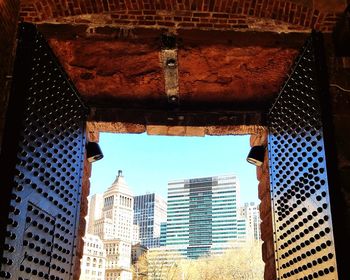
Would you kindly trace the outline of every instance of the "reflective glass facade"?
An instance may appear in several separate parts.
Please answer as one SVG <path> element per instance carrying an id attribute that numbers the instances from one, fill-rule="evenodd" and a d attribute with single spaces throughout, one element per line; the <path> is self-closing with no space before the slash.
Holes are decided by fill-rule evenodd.
<path id="1" fill-rule="evenodd" d="M 162 222 L 160 226 L 161 233 L 160 238 L 160 246 L 163 247 L 161 246 L 166 246 L 166 238 L 167 224 L 166 222 Z"/>
<path id="2" fill-rule="evenodd" d="M 237 217 L 237 192 L 239 191 L 238 178 L 234 175 L 227 175 L 223 176 L 219 176 L 191 179 L 181 180 L 169 182 L 168 187 L 168 213 L 166 233 L 166 246 L 170 249 L 178 250 L 188 257 L 194 259 L 207 254 L 214 253 L 219 253 L 231 245 L 229 241 L 239 240 L 245 237 L 241 235 L 244 231 L 239 227 Z"/>
<path id="3" fill-rule="evenodd" d="M 160 237 L 161 231 L 160 227 L 161 223 L 166 221 L 167 210 L 167 206 L 165 200 L 161 197 L 155 193 L 151 193 L 134 197 L 134 224 L 137 224 L 139 227 L 139 238 L 142 245 L 148 248 L 160 247 Z"/>

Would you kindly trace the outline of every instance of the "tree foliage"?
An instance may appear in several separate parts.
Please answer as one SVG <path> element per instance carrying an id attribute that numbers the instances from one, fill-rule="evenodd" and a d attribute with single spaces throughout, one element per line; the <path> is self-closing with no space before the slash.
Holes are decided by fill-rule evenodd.
<path id="1" fill-rule="evenodd" d="M 229 249 L 224 253 L 220 255 L 203 257 L 195 260 L 186 259 L 179 254 L 163 250 L 155 251 L 157 250 L 150 251 L 146 254 L 140 257 L 139 261 L 133 266 L 134 275 L 133 280 L 223 280 L 263 280 L 264 264 L 262 260 L 260 242 L 255 243 L 249 243 L 237 248 L 233 247 Z M 137 268 L 138 276 L 135 274 Z"/>

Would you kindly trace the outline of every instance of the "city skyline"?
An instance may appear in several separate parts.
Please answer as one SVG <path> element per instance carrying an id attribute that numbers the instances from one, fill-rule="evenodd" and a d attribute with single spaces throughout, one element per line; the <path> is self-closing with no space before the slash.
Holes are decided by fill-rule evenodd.
<path id="1" fill-rule="evenodd" d="M 127 183 L 135 196 L 154 192 L 167 199 L 167 185 L 169 181 L 185 178 L 207 177 L 218 175 L 234 174 L 238 176 L 242 185 L 241 196 L 241 202 L 258 202 L 256 172 L 256 168 L 246 162 L 246 157 L 249 151 L 249 136 L 217 136 L 195 137 L 159 136 L 149 136 L 145 134 L 119 134 L 101 133 L 99 142 L 105 158 L 93 164 L 92 170 L 90 195 L 103 192 L 114 180 L 119 169 L 123 171 Z"/>
<path id="2" fill-rule="evenodd" d="M 133 272 L 131 264 L 135 264 L 136 258 L 146 251 L 159 253 L 160 258 L 173 262 L 182 258 L 195 259 L 211 255 L 221 255 L 234 246 L 237 248 L 242 246 L 252 239 L 254 234 L 252 230 L 258 227 L 259 221 L 254 218 L 248 206 L 255 203 L 246 204 L 245 217 L 239 215 L 240 187 L 239 180 L 235 174 L 219 175 L 211 177 L 191 178 L 169 181 L 167 202 L 155 193 L 135 197 L 125 180 L 122 170 L 119 170 L 113 184 L 101 194 L 93 194 L 89 199 L 89 206 L 87 218 L 87 233 L 84 240 L 88 243 L 84 247 L 84 256 L 81 264 L 84 280 L 93 279 L 95 275 L 102 277 L 104 271 L 106 280 L 132 280 Z M 149 263 L 151 269 L 157 271 L 164 266 L 157 266 L 152 256 Z M 97 245 L 105 254 L 94 250 Z M 94 269 L 98 264 L 98 270 Z"/>

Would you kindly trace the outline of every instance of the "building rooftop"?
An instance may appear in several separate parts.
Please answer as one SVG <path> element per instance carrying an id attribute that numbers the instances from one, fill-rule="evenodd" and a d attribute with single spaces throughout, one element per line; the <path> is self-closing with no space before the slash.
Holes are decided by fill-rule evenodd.
<path id="1" fill-rule="evenodd" d="M 115 180 L 111 186 L 109 187 L 105 193 L 105 196 L 115 192 L 117 192 L 132 196 L 133 196 L 133 193 L 127 184 L 124 177 L 122 173 L 122 170 L 118 170 L 118 174 Z"/>

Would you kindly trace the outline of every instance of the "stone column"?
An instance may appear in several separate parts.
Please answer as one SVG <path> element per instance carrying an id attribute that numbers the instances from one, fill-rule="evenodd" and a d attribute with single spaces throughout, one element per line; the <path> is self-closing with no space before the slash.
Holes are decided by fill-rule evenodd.
<path id="1" fill-rule="evenodd" d="M 88 211 L 88 202 L 87 198 L 90 192 L 90 181 L 92 164 L 87 160 L 85 151 L 84 159 L 83 174 L 81 194 L 80 211 L 79 221 L 77 234 L 76 247 L 77 245 L 76 252 L 76 257 L 74 265 L 75 269 L 73 272 L 73 279 L 78 280 L 80 276 L 81 271 L 80 270 L 81 260 L 83 255 L 84 245 L 83 238 L 85 234 L 86 224 L 85 216 L 86 218 Z M 96 139 L 91 139 L 92 135 L 90 134 L 88 128 L 86 137 L 87 141 L 93 141 Z M 97 137 L 98 140 L 98 134 Z"/>
<path id="2" fill-rule="evenodd" d="M 266 148 L 264 162 L 261 167 L 257 167 L 257 180 L 259 181 L 258 190 L 258 196 L 261 201 L 260 206 L 260 217 L 262 221 L 260 226 L 261 228 L 261 237 L 263 241 L 262 246 L 262 254 L 263 260 L 265 264 L 264 276 L 264 280 L 275 280 L 276 278 L 275 262 L 274 247 L 273 239 L 272 216 L 271 206 L 270 185 L 269 175 L 268 156 L 268 152 Z M 253 134 L 250 139 L 250 146 L 262 145 L 267 146 L 268 131 L 266 129 L 257 134 Z"/>

